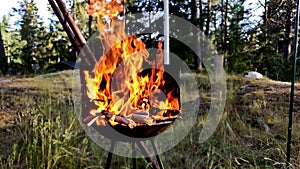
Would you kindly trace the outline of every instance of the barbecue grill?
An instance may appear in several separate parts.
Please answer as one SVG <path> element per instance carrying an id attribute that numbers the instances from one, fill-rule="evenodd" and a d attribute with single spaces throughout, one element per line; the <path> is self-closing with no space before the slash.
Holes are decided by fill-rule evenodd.
<path id="1" fill-rule="evenodd" d="M 156 149 L 153 138 L 161 133 L 169 127 L 178 117 L 180 113 L 179 109 L 173 110 L 167 110 L 164 117 L 156 119 L 153 124 L 149 124 L 137 121 L 135 127 L 130 127 L 129 123 L 129 119 L 121 116 L 114 115 L 110 112 L 102 112 L 93 118 L 88 118 L 87 114 L 91 113 L 88 110 L 95 106 L 94 101 L 86 101 L 91 100 L 86 93 L 88 90 L 86 84 L 84 71 L 91 72 L 93 67 L 97 62 L 95 55 L 86 43 L 86 42 L 71 16 L 68 12 L 62 0 L 49 0 L 49 2 L 68 35 L 74 47 L 80 55 L 81 62 L 80 65 L 80 74 L 81 88 L 82 120 L 88 127 L 92 127 L 105 137 L 111 140 L 111 145 L 109 154 L 107 159 L 106 168 L 110 167 L 112 155 L 116 142 L 131 142 L 133 146 L 133 163 L 134 169 L 136 164 L 135 159 L 136 154 L 135 145 L 140 149 L 140 151 L 145 157 L 148 162 L 152 164 L 153 168 L 164 168 Z M 172 91 L 174 92 L 172 94 L 179 99 L 179 87 L 177 84 L 178 79 L 174 79 L 174 75 L 179 78 L 179 70 L 174 72 L 170 68 L 171 76 L 167 71 L 162 75 L 167 83 L 159 88 L 165 93 Z M 158 166 L 152 158 L 143 140 L 150 140 L 157 158 Z M 115 122 L 120 122 L 117 124 L 112 124 L 108 122 L 106 126 L 99 125 L 95 122 L 100 115 L 105 117 L 103 119 L 109 120 L 113 117 Z M 168 71 L 168 65 L 164 68 Z"/>

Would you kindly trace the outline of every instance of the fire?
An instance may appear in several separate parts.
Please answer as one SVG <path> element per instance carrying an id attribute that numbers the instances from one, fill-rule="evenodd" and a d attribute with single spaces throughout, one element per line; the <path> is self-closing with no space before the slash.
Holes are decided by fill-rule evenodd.
<path id="1" fill-rule="evenodd" d="M 150 53 L 146 50 L 146 46 L 138 36 L 134 35 L 128 35 L 124 30 L 124 2 L 120 0 L 91 0 L 89 7 L 89 15 L 96 15 L 98 26 L 100 33 L 99 38 L 102 44 L 103 53 L 92 72 L 84 71 L 87 90 L 87 95 L 95 105 L 96 108 L 91 110 L 87 116 L 86 121 L 90 121 L 91 119 L 95 119 L 97 125 L 106 125 L 107 121 L 112 125 L 121 123 L 115 118 L 124 118 L 126 124 L 132 128 L 140 124 L 132 119 L 143 116 L 142 120 L 149 125 L 153 124 L 156 120 L 166 116 L 168 110 L 179 110 L 179 103 L 178 98 L 174 97 L 171 90 L 167 93 L 163 90 L 165 83 L 164 74 L 162 42 L 161 39 L 158 43 L 158 49 L 155 58 L 155 62 L 149 59 Z M 145 65 L 150 68 L 145 70 Z"/>

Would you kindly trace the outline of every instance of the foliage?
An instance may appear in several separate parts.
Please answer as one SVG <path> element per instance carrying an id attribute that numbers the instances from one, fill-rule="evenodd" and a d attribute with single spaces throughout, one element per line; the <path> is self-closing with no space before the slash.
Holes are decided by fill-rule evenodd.
<path id="1" fill-rule="evenodd" d="M 24 0 L 19 2 L 20 7 L 17 11 L 21 17 L 21 19 L 18 24 L 20 25 L 19 32 L 20 32 L 21 40 L 25 42 L 21 49 L 21 55 L 19 56 L 24 67 L 24 72 L 27 73 L 32 73 L 33 71 L 37 66 L 37 60 L 39 60 L 42 55 L 41 51 L 36 48 L 40 45 L 38 40 L 37 39 L 39 35 L 39 28 L 43 28 L 40 22 L 41 19 L 39 15 L 37 14 L 38 10 L 34 1 L 32 0 Z"/>
<path id="2" fill-rule="evenodd" d="M 288 76 L 288 70 L 290 70 L 290 62 L 293 34 L 293 26 L 295 14 L 295 2 L 290 0 L 279 1 L 275 0 L 268 0 L 257 5 L 253 8 L 263 8 L 263 12 L 260 15 L 259 22 L 252 21 L 251 17 L 256 9 L 249 8 L 245 0 L 190 0 L 188 1 L 170 0 L 170 13 L 188 20 L 195 25 L 207 35 L 216 47 L 219 53 L 225 56 L 225 69 L 230 73 L 236 73 L 241 74 L 256 68 L 262 73 L 270 78 L 278 80 L 289 80 Z M 22 18 L 12 27 L 9 23 L 9 17 L 4 17 L 1 26 L 5 49 L 8 59 L 11 74 L 22 73 L 20 74 L 35 73 L 49 71 L 54 71 L 58 69 L 57 64 L 76 60 L 76 53 L 69 40 L 67 35 L 58 21 L 55 15 L 50 20 L 50 24 L 47 26 L 37 13 L 37 9 L 34 0 L 23 0 L 19 2 L 19 7 L 15 8 L 13 16 Z M 87 2 L 80 0 L 71 1 L 65 0 L 71 14 L 86 39 L 89 37 L 88 19 L 87 10 Z M 126 3 L 127 13 L 136 13 L 141 12 L 146 15 L 150 13 L 156 13 L 163 10 L 163 0 L 157 0 L 153 1 L 145 0 L 131 0 Z M 187 48 L 185 53 L 183 54 L 179 44 L 175 39 L 171 39 L 171 52 L 177 54 L 190 65 L 191 68 L 200 69 L 199 60 L 196 55 Z M 151 45 L 155 44 L 149 37 L 145 36 L 144 39 L 146 43 Z M 95 17 L 93 19 L 93 30 L 96 31 Z M 49 12 L 53 12 L 49 6 Z"/>
<path id="3" fill-rule="evenodd" d="M 226 110 L 216 131 L 207 141 L 201 144 L 198 141 L 199 134 L 206 119 L 206 115 L 210 105 L 210 84 L 206 73 L 199 73 L 194 75 L 199 83 L 201 97 L 195 101 L 200 101 L 200 111 L 195 125 L 190 132 L 178 145 L 161 155 L 165 168 L 285 168 L 285 158 L 287 119 L 288 104 L 289 96 L 285 84 L 275 84 L 264 80 L 256 81 L 233 76 L 228 77 Z M 32 78 L 28 79 L 14 80 L 11 88 L 5 87 L 0 94 L 0 102 L 1 108 L 12 102 L 19 107 L 19 111 L 10 113 L 18 115 L 18 123 L 12 127 L 0 127 L 0 168 L 6 169 L 11 168 L 104 168 L 107 156 L 107 152 L 100 148 L 85 134 L 78 121 L 78 117 L 74 113 L 69 79 L 72 74 L 71 70 L 69 74 L 43 79 Z M 299 119 L 295 118 L 293 137 L 292 168 L 299 168 L 299 127 Z M 132 159 L 117 156 L 113 156 L 111 168 L 132 168 Z M 270 128 L 269 132 L 254 124 L 249 123 L 249 118 L 262 119 Z M 137 159 L 137 168 L 150 168 L 145 159 Z M 275 92 L 263 90 L 273 85 Z M 8 109 L 15 109 L 14 105 Z M 299 112 L 299 108 L 294 110 Z"/>
<path id="4" fill-rule="evenodd" d="M 63 61 L 67 62 L 76 60 L 76 54 L 74 48 L 72 47 L 67 35 L 58 21 L 55 16 L 50 21 L 50 25 L 45 25 L 45 21 L 38 14 L 38 9 L 36 6 L 35 0 L 23 0 L 19 2 L 19 7 L 14 8 L 14 12 L 10 14 L 13 17 L 21 17 L 13 26 L 11 24 L 9 15 L 3 17 L 1 28 L 3 34 L 3 38 L 5 50 L 8 60 L 10 74 L 27 74 L 49 72 L 59 70 L 58 64 Z M 80 20 L 86 11 L 82 1 L 76 4 L 81 8 L 79 9 L 72 7 L 72 12 L 77 14 L 76 21 L 82 21 L 80 26 L 84 27 L 84 20 Z M 82 30 L 87 30 L 86 26 Z M 52 11 L 49 7 L 49 13 Z M 81 12 L 79 16 L 77 11 Z"/>

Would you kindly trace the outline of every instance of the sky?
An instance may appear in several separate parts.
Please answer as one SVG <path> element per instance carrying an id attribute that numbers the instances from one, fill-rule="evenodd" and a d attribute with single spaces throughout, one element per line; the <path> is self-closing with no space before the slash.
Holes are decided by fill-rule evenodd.
<path id="1" fill-rule="evenodd" d="M 0 11 L 0 18 L 4 17 L 3 16 L 8 14 L 8 13 L 13 11 L 12 9 L 13 7 L 18 8 L 18 1 L 20 0 L 1 0 Z M 48 21 L 47 17 L 48 19 L 51 15 L 49 11 L 47 9 L 48 0 L 35 0 L 36 4 L 39 10 L 39 15 L 45 18 L 45 22 L 46 22 Z"/>
<path id="2" fill-rule="evenodd" d="M 3 16 L 8 14 L 8 13 L 13 11 L 12 8 L 14 7 L 18 7 L 18 0 L 1 0 L 0 11 L 0 18 L 4 17 Z M 48 18 L 52 16 L 51 15 L 49 11 L 47 9 L 48 0 L 35 0 L 37 6 L 39 10 L 39 15 L 43 18 L 46 25 L 49 21 Z M 250 20 L 255 20 L 260 19 L 259 15 L 261 15 L 263 9 L 261 7 L 260 9 L 256 9 L 252 11 L 254 15 L 254 17 Z M 251 4 L 251 3 L 253 4 L 249 6 L 253 7 L 257 4 L 259 0 L 246 0 L 245 4 Z M 17 20 L 19 18 L 12 18 L 12 20 Z M 13 22 L 15 21 L 11 21 Z"/>

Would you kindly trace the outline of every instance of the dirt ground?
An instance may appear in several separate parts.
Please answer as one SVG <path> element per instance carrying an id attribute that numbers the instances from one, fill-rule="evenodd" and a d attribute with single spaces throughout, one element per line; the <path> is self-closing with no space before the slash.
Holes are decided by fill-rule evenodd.
<path id="1" fill-rule="evenodd" d="M 274 81 L 267 79 L 250 79 L 234 77 L 227 79 L 227 90 L 228 90 L 225 110 L 228 112 L 234 112 L 239 114 L 245 121 L 258 130 L 265 131 L 271 134 L 275 137 L 285 142 L 285 136 L 281 135 L 286 132 L 287 128 L 286 127 L 288 117 L 290 94 L 290 83 Z M 12 143 L 19 139 L 21 134 L 17 127 L 21 112 L 26 104 L 26 98 L 31 97 L 38 104 L 43 93 L 50 90 L 52 94 L 58 93 L 68 95 L 72 95 L 72 71 L 64 71 L 52 74 L 51 74 L 28 78 L 18 77 L 4 77 L 0 78 L 0 143 L 0 151 L 12 146 Z M 293 132 L 297 138 L 299 138 L 300 120 L 300 84 L 296 84 L 295 91 L 294 114 L 294 125 Z M 202 101 L 209 103 L 205 98 Z"/>

